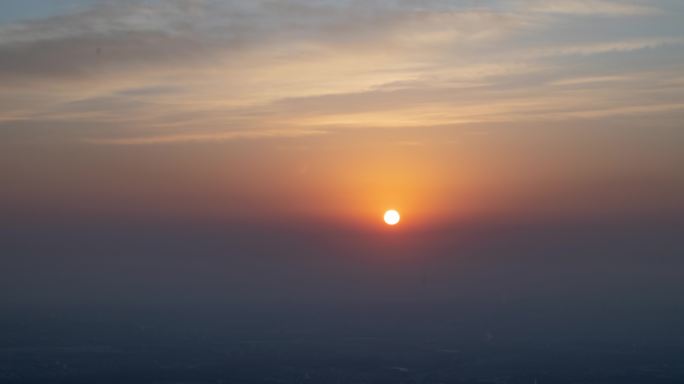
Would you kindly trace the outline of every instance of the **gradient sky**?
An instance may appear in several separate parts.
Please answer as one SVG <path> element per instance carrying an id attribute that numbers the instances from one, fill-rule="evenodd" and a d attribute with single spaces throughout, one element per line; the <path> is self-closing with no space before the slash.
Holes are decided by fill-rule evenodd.
<path id="1" fill-rule="evenodd" d="M 62 1 L 32 0 L 3 4 L 0 36 L 0 208 L 15 217 L 62 214 L 229 219 L 260 221 L 322 220 L 343 225 L 376 225 L 383 210 L 392 206 L 404 212 L 405 226 L 496 217 L 666 216 L 682 212 L 684 119 L 684 7 L 680 1 L 555 0 L 551 1 L 250 1 Z"/>
<path id="2" fill-rule="evenodd" d="M 1 348 L 66 345 L 149 340 L 155 345 L 190 339 L 211 349 L 222 334 L 235 332 L 251 340 L 302 335 L 323 343 L 331 337 L 388 337 L 387 351 L 412 335 L 450 341 L 441 347 L 458 351 L 468 339 L 481 346 L 502 340 L 579 343 L 618 342 L 626 352 L 642 340 L 656 340 L 659 345 L 684 345 L 684 125 L 684 5 L 683 1 L 539 0 L 499 1 L 307 0 L 277 1 L 149 0 L 96 1 L 3 0 L 0 13 L 0 313 L 0 350 L 7 356 L 25 353 Z M 381 221 L 385 209 L 399 209 L 403 222 L 391 229 Z M 49 355 L 45 364 L 4 363 L 4 367 L 59 367 Z M 168 339 L 163 327 L 176 329 Z"/>

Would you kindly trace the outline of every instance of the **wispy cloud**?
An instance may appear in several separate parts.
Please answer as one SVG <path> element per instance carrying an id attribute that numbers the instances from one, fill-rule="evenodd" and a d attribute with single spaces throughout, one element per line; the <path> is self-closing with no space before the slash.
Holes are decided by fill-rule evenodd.
<path id="1" fill-rule="evenodd" d="M 678 45 L 684 43 L 684 37 L 660 37 L 656 38 L 635 39 L 609 42 L 592 42 L 583 44 L 548 47 L 537 50 L 534 54 L 540 56 L 589 55 L 613 52 L 627 52 L 651 48 L 656 48 L 669 45 Z"/>
<path id="2" fill-rule="evenodd" d="M 590 77 L 580 77 L 568 78 L 557 80 L 551 82 L 552 85 L 561 86 L 574 86 L 591 84 L 617 82 L 630 80 L 631 78 L 628 76 L 592 76 Z"/>
<path id="3" fill-rule="evenodd" d="M 557 14 L 592 16 L 635 16 L 654 15 L 662 12 L 660 9 L 652 5 L 641 4 L 624 1 L 590 0 L 536 0 L 523 3 L 528 9 L 534 12 L 539 12 Z"/>
<path id="4" fill-rule="evenodd" d="M 262 0 L 229 2 L 209 0 L 189 1 L 173 0 L 161 2 L 134 1 L 101 3 L 76 13 L 3 25 L 0 30 L 0 121 L 50 121 L 92 123 L 93 132 L 85 136 L 85 143 L 133 145 L 296 137 L 323 133 L 332 128 L 362 129 L 451 125 L 560 116 L 578 116 L 598 105 L 605 111 L 621 111 L 640 102 L 617 97 L 630 85 L 620 80 L 632 70 L 628 61 L 615 61 L 613 73 L 594 73 L 591 60 L 610 60 L 603 54 L 664 55 L 652 49 L 684 44 L 684 37 L 671 27 L 639 35 L 633 26 L 642 16 L 663 15 L 656 3 L 645 3 L 590 0 L 523 1 L 514 3 L 489 2 L 470 7 L 437 0 L 415 3 L 396 0 L 348 1 L 298 0 L 278 2 Z M 581 21 L 594 16 L 631 16 L 610 18 L 612 36 L 588 36 Z M 672 106 L 684 97 L 681 92 L 661 87 L 659 97 L 648 96 Z M 122 127 L 118 136 L 97 132 L 98 123 L 117 124 Z M 597 84 L 602 84 L 604 94 L 587 92 Z M 565 94 L 570 88 L 587 90 L 583 95 Z M 671 67 L 666 58 L 650 60 Z M 640 103 L 652 106 L 653 100 L 644 99 Z"/>
<path id="5" fill-rule="evenodd" d="M 152 145 L 182 143 L 204 143 L 240 140 L 287 138 L 293 138 L 322 135 L 327 132 L 320 130 L 300 130 L 274 131 L 242 131 L 222 132 L 200 133 L 184 133 L 148 136 L 139 136 L 108 138 L 84 138 L 82 142 L 104 145 Z"/>
<path id="6" fill-rule="evenodd" d="M 528 21 L 519 14 L 507 14 L 480 9 L 455 11 L 443 6 L 420 9 L 402 7 L 382 6 L 383 2 L 351 3 L 343 6 L 321 1 L 270 2 L 260 0 L 251 2 L 185 1 L 172 0 L 152 3 L 142 2 L 106 3 L 79 13 L 39 20 L 15 23 L 0 28 L 0 74 L 37 76 L 64 75 L 80 76 L 102 73 L 109 69 L 124 69 L 152 67 L 156 69 L 188 65 L 219 63 L 227 56 L 233 59 L 248 56 L 262 57 L 267 52 L 273 52 L 283 60 L 289 51 L 301 56 L 333 50 L 351 50 L 367 52 L 380 48 L 391 54 L 409 48 L 419 52 L 445 44 L 477 42 L 504 36 L 511 30 L 523 27 Z"/>

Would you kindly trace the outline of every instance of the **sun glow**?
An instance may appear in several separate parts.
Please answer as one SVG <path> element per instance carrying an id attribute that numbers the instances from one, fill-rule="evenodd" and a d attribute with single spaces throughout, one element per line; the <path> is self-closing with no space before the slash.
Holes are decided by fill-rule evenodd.
<path id="1" fill-rule="evenodd" d="M 385 223 L 392 226 L 398 224 L 400 220 L 400 215 L 398 211 L 394 210 L 387 210 L 384 215 L 384 219 Z"/>

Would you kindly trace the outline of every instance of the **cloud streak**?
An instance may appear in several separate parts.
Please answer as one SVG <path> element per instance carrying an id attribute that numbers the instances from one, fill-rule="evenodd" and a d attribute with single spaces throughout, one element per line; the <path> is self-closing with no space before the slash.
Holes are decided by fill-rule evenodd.
<path id="1" fill-rule="evenodd" d="M 286 131 L 237 131 L 229 132 L 173 134 L 165 135 L 115 138 L 90 138 L 83 139 L 83 142 L 103 145 L 132 145 L 136 146 L 143 145 L 155 145 L 185 143 L 205 143 L 242 140 L 267 139 L 290 138 L 294 138 L 323 135 L 327 132 L 319 130 L 288 130 Z"/>
<path id="2" fill-rule="evenodd" d="M 658 109 L 653 100 L 668 100 L 661 105 L 677 105 L 684 95 L 670 88 L 652 89 L 649 97 L 635 87 L 634 95 L 644 95 L 644 100 L 625 100 L 621 96 L 632 83 L 618 80 L 639 69 L 615 60 L 613 73 L 602 73 L 592 60 L 609 60 L 616 53 L 645 57 L 662 55 L 663 71 L 672 71 L 667 49 L 684 43 L 684 34 L 672 35 L 673 28 L 653 29 L 644 37 L 632 33 L 634 23 L 665 17 L 658 5 L 594 0 L 539 1 L 482 3 L 469 7 L 436 0 L 410 4 L 402 1 L 272 1 L 228 2 L 207 0 L 187 1 L 172 0 L 161 2 L 106 2 L 69 14 L 0 26 L 0 78 L 6 86 L 0 93 L 0 100 L 11 100 L 0 105 L 0 121 L 44 122 L 54 121 L 92 124 L 94 130 L 81 141 L 86 143 L 132 145 L 298 137 L 326 132 L 334 127 L 359 129 L 453 125 L 498 121 L 591 115 L 592 105 L 608 111 L 633 110 L 638 103 L 648 106 L 643 113 Z M 612 29 L 623 33 L 587 38 L 583 22 L 595 16 L 614 16 Z M 98 123 L 119 124 L 121 137 L 97 132 Z M 580 94 L 562 93 L 560 85 L 572 85 Z M 566 20 L 562 15 L 577 16 Z"/>
<path id="3" fill-rule="evenodd" d="M 612 16 L 616 17 L 623 16 L 641 16 L 656 15 L 662 13 L 662 10 L 651 5 L 640 4 L 621 1 L 621 2 L 601 0 L 556 0 L 538 1 L 524 2 L 526 8 L 534 12 L 538 12 L 554 14 L 589 16 Z"/>
<path id="4" fill-rule="evenodd" d="M 657 48 L 672 45 L 679 45 L 684 43 L 684 38 L 680 37 L 657 37 L 659 38 L 638 39 L 610 42 L 588 43 L 577 45 L 571 45 L 546 48 L 537 51 L 532 54 L 542 56 L 590 55 L 617 52 L 630 52 L 644 49 Z"/>

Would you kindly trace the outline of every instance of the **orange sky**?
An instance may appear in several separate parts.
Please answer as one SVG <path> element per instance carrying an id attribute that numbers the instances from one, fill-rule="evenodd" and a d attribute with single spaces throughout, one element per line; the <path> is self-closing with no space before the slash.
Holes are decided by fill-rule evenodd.
<path id="1" fill-rule="evenodd" d="M 229 220 L 320 220 L 364 227 L 377 225 L 385 208 L 401 210 L 405 226 L 428 226 L 439 222 L 507 218 L 666 215 L 681 211 L 684 178 L 681 174 L 684 106 L 681 7 L 670 3 L 628 4 L 614 1 L 498 2 L 452 5 L 432 0 L 415 7 L 399 2 L 347 2 L 305 1 L 278 5 L 271 2 L 169 2 L 86 3 L 28 20 L 6 18 L 0 25 L 0 160 L 0 208 L 16 214 L 67 213 L 164 217 L 200 217 Z"/>

